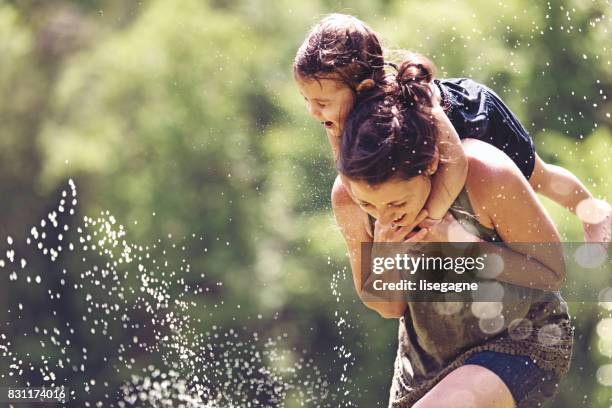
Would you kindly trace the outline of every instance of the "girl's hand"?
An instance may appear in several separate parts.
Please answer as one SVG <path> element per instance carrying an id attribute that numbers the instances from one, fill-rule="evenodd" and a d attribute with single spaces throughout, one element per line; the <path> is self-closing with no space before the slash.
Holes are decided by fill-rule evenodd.
<path id="1" fill-rule="evenodd" d="M 373 238 L 374 242 L 418 242 L 427 235 L 428 229 L 421 227 L 418 231 L 414 231 L 415 228 L 427 218 L 427 211 L 423 209 L 412 223 L 405 226 L 396 226 L 392 223 L 384 224 L 380 223 L 377 219 L 374 225 L 374 231 Z"/>
<path id="2" fill-rule="evenodd" d="M 477 242 L 481 241 L 479 237 L 465 229 L 453 216 L 449 211 L 441 220 L 431 219 L 427 218 L 420 223 L 419 226 L 429 231 L 427 235 L 422 240 L 422 242 Z"/>

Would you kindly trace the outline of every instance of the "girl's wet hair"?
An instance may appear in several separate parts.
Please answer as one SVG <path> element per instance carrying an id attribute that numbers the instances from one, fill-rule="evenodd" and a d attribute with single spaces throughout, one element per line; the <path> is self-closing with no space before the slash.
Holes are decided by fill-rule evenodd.
<path id="1" fill-rule="evenodd" d="M 340 172 L 349 178 L 375 185 L 386 181 L 393 177 L 408 179 L 425 172 L 434 158 L 436 150 L 437 126 L 431 111 L 433 105 L 430 85 L 434 76 L 435 68 L 432 62 L 418 54 L 411 52 L 397 68 L 396 79 L 383 90 L 360 102 L 348 116 L 343 132 L 337 167 Z"/>
<path id="2" fill-rule="evenodd" d="M 385 79 L 383 49 L 377 33 L 360 20 L 352 16 L 343 14 L 331 14 L 323 19 L 312 28 L 297 52 L 293 66 L 295 76 L 304 79 L 336 79 L 341 81 L 356 92 L 372 88 L 376 85 L 384 85 Z"/>

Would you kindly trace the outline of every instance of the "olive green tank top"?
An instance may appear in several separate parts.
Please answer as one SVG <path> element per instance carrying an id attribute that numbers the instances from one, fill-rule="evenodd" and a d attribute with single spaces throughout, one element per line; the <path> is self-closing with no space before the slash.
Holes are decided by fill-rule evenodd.
<path id="1" fill-rule="evenodd" d="M 509 354 L 529 356 L 541 368 L 555 378 L 559 378 L 568 372 L 572 348 L 573 330 L 570 323 L 566 304 L 558 292 L 545 292 L 496 281 L 502 289 L 503 297 L 497 302 L 409 302 L 405 314 L 399 321 L 398 349 L 390 398 L 390 407 L 410 407 L 446 375 L 463 364 L 470 355 L 480 351 L 495 351 Z M 502 242 L 496 231 L 480 224 L 476 218 L 467 193 L 463 190 L 449 210 L 458 222 L 484 240 L 491 242 Z M 528 398 L 537 401 L 545 401 L 556 390 L 553 383 L 548 390 L 541 388 Z"/>

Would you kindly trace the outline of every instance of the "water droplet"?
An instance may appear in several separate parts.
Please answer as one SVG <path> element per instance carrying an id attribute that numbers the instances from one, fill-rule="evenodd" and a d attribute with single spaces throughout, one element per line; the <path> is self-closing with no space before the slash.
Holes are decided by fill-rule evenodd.
<path id="1" fill-rule="evenodd" d="M 598 345 L 598 349 L 601 354 L 607 357 L 612 357 L 612 338 L 609 338 L 605 339 L 599 339 Z"/>
<path id="2" fill-rule="evenodd" d="M 485 268 L 477 272 L 477 276 L 486 279 L 494 279 L 503 271 L 504 267 L 504 263 L 503 258 L 499 255 L 495 253 L 488 253 L 484 255 L 485 261 Z"/>
<path id="3" fill-rule="evenodd" d="M 538 331 L 538 341 L 542 344 L 548 346 L 552 346 L 560 342 L 562 337 L 563 333 L 560 327 L 556 324 L 552 323 L 553 324 L 548 324 L 542 327 Z"/>
<path id="4" fill-rule="evenodd" d="M 576 250 L 574 254 L 574 259 L 578 265 L 584 268 L 593 269 L 597 268 L 604 264 L 607 260 L 607 250 L 601 245 L 597 243 L 586 243 L 579 246 Z"/>
<path id="5" fill-rule="evenodd" d="M 607 387 L 611 387 L 612 385 L 612 364 L 605 364 L 601 366 L 598 369 L 596 374 L 597 380 L 600 384 Z"/>
<path id="6" fill-rule="evenodd" d="M 503 300 L 505 291 L 503 286 L 500 282 L 494 281 L 488 281 L 484 282 L 480 282 L 477 291 L 472 291 L 472 297 L 475 302 L 500 302 Z"/>
<path id="7" fill-rule="evenodd" d="M 601 320 L 600 320 L 598 324 L 597 325 L 597 333 L 600 338 L 611 339 L 612 339 L 612 318 L 605 318 Z"/>
<path id="8" fill-rule="evenodd" d="M 597 224 L 605 220 L 611 213 L 611 209 L 609 204 L 604 201 L 592 198 L 587 199 L 583 200 L 576 206 L 576 214 L 580 220 L 584 223 L 593 224 Z"/>
<path id="9" fill-rule="evenodd" d="M 435 312 L 441 315 L 447 316 L 455 314 L 459 312 L 463 308 L 464 304 L 463 302 L 446 301 L 444 302 L 433 302 L 433 308 Z"/>
<path id="10" fill-rule="evenodd" d="M 511 338 L 515 340 L 523 340 L 529 337 L 533 331 L 533 326 L 532 322 L 528 319 L 524 318 L 520 318 L 518 319 L 514 319 L 508 326 L 508 331 Z"/>
<path id="11" fill-rule="evenodd" d="M 479 326 L 480 330 L 487 334 L 494 334 L 499 332 L 504 329 L 505 317 L 501 314 L 497 314 L 499 315 L 489 318 L 483 318 L 479 319 Z"/>
<path id="12" fill-rule="evenodd" d="M 449 395 L 447 395 L 445 400 L 439 401 L 441 406 L 451 406 L 455 408 L 477 408 L 476 397 L 472 391 L 466 390 L 462 390 L 460 391 L 456 391 Z"/>
<path id="13" fill-rule="evenodd" d="M 491 319 L 501 314 L 504 305 L 500 302 L 473 302 L 471 308 L 472 313 L 479 319 Z"/>

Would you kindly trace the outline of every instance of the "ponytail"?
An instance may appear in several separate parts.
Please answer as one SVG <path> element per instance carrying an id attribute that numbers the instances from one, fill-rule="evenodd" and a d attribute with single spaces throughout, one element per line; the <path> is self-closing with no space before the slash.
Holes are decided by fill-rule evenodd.
<path id="1" fill-rule="evenodd" d="M 430 86 L 434 76 L 435 68 L 432 62 L 418 54 L 411 54 L 398 66 L 391 65 L 398 71 L 386 92 L 378 94 L 360 102 L 350 114 L 345 125 L 341 141 L 341 149 L 337 165 L 339 171 L 347 177 L 377 185 L 397 175 L 407 179 L 425 173 L 435 156 L 437 135 L 437 125 L 432 113 L 432 94 Z"/>
<path id="2" fill-rule="evenodd" d="M 433 106 L 432 98 L 432 94 L 430 86 L 435 74 L 435 66 L 430 60 L 420 54 L 410 53 L 406 57 L 397 68 L 396 81 L 396 91 L 400 99 L 407 108 L 416 108 L 418 111 L 420 104 L 430 108 Z"/>

